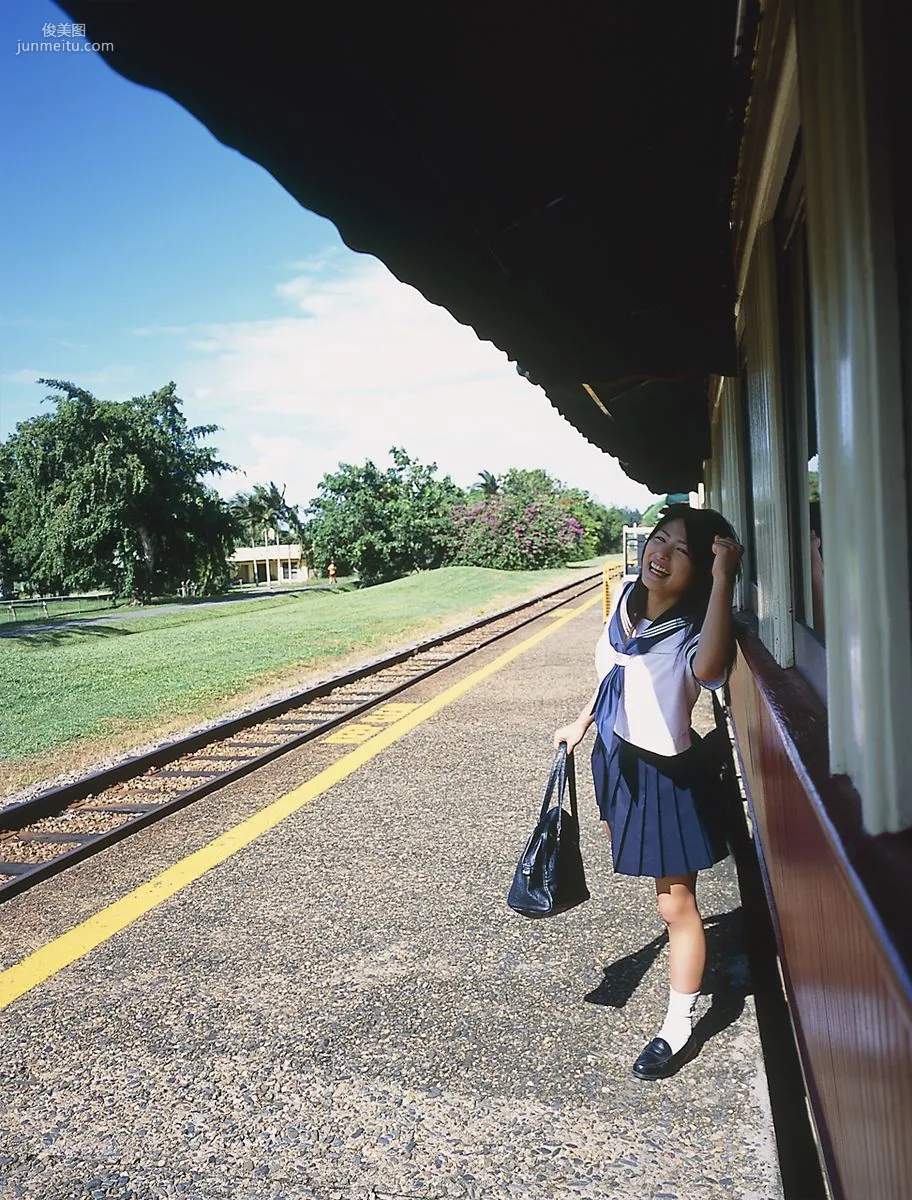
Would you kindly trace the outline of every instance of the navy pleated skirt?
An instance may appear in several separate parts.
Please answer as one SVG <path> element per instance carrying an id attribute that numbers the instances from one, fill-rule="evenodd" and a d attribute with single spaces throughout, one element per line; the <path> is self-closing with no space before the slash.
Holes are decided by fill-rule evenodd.
<path id="1" fill-rule="evenodd" d="M 687 874 L 708 868 L 728 855 L 723 808 L 717 784 L 706 768 L 696 733 L 694 747 L 681 754 L 669 757 L 651 754 L 614 735 L 609 751 L 598 736 L 592 754 L 593 777 L 599 812 L 610 828 L 615 872 L 627 875 L 661 877 Z"/>

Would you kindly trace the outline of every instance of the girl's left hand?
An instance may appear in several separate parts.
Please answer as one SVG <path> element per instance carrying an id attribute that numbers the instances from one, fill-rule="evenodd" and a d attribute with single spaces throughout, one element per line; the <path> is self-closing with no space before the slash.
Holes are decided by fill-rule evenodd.
<path id="1" fill-rule="evenodd" d="M 732 581 L 736 574 L 743 550 L 742 544 L 731 538 L 716 535 L 712 546 L 713 556 L 712 575 L 714 579 L 727 582 Z"/>

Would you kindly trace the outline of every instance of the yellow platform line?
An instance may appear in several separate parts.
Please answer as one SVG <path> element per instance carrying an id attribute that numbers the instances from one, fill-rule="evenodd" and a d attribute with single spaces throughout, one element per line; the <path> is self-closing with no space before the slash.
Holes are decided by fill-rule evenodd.
<path id="1" fill-rule="evenodd" d="M 584 612 L 602 601 L 598 593 L 593 599 L 522 642 L 394 722 L 317 775 L 203 846 L 139 887 L 35 951 L 0 973 L 0 1010 L 85 955 L 261 836 L 336 784 L 344 780 L 397 741 Z"/>

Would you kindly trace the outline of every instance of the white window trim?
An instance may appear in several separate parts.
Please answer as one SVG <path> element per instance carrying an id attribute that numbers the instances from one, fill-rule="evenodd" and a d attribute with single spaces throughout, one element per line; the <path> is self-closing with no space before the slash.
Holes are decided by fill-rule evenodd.
<path id="1" fill-rule="evenodd" d="M 782 46 L 781 53 L 772 53 L 773 72 L 755 83 L 751 104 L 757 108 L 761 131 L 759 168 L 754 182 L 742 192 L 747 205 L 736 226 L 738 301 L 736 308 L 736 336 L 747 348 L 747 404 L 750 428 L 741 429 L 741 415 L 732 411 L 730 405 L 737 402 L 740 381 L 734 381 L 729 404 L 732 448 L 738 455 L 731 467 L 741 473 L 741 452 L 751 454 L 754 520 L 753 541 L 758 580 L 757 603 L 760 637 L 780 666 L 793 666 L 792 599 L 786 497 L 786 473 L 779 338 L 775 239 L 771 228 L 799 129 L 798 74 L 795 26 L 790 14 L 779 7 L 771 24 L 766 23 L 760 35 L 769 47 Z M 747 580 L 740 600 L 744 608 L 751 607 Z"/>
<path id="2" fill-rule="evenodd" d="M 912 703 L 912 631 L 910 627 L 906 463 L 901 390 L 898 294 L 894 257 L 892 197 L 883 120 L 877 108 L 879 81 L 866 60 L 864 0 L 804 0 L 797 7 L 797 42 L 803 144 L 806 166 L 811 301 L 818 405 L 822 519 L 826 537 L 825 602 L 829 637 L 828 696 L 831 771 L 849 774 L 862 799 L 864 826 L 874 834 L 912 826 L 912 744 L 908 724 Z"/>
<path id="3" fill-rule="evenodd" d="M 767 220 L 756 232 L 745 294 L 748 393 L 749 401 L 749 439 L 754 497 L 754 528 L 758 586 L 759 636 L 781 667 L 791 667 L 794 661 L 792 584 L 790 567 L 785 430 L 783 411 L 775 240 L 772 222 Z"/>
<path id="4" fill-rule="evenodd" d="M 729 520 L 744 544 L 754 537 L 754 531 L 747 528 L 747 509 L 744 492 L 744 466 L 743 459 L 746 449 L 741 428 L 739 377 L 718 378 L 714 388 L 714 399 L 712 407 L 712 458 L 707 464 L 707 477 L 713 483 L 709 502 Z M 746 610 L 749 606 L 749 581 L 745 565 L 735 587 L 734 605 L 737 610 Z"/>

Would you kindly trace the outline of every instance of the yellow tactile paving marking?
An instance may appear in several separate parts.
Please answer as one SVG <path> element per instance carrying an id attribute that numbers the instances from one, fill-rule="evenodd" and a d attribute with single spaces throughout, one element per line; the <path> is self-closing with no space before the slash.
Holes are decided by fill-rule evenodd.
<path id="1" fill-rule="evenodd" d="M 346 745 L 358 745 L 366 741 L 377 733 L 378 725 L 354 722 L 350 722 L 331 734 L 326 735 L 322 740 L 328 743 Z"/>
<path id="2" fill-rule="evenodd" d="M 366 741 L 308 781 L 181 860 L 163 872 L 0 973 L 0 1008 L 3 1008 L 83 956 L 199 878 L 362 767 L 401 738 L 548 637 L 579 614 L 601 602 L 600 593 L 428 701 L 415 705 L 389 705 L 377 710 L 375 719 L 386 710 L 394 723 L 383 726 L 362 721 L 362 726 L 372 732 Z M 411 709 L 397 717 L 395 710 Z"/>
<path id="3" fill-rule="evenodd" d="M 375 734 L 378 726 L 389 725 L 404 716 L 409 712 L 418 707 L 418 703 L 391 703 L 362 715 L 358 722 L 350 722 L 333 732 L 324 736 L 321 740 L 328 743 L 356 745 L 364 742 Z"/>

